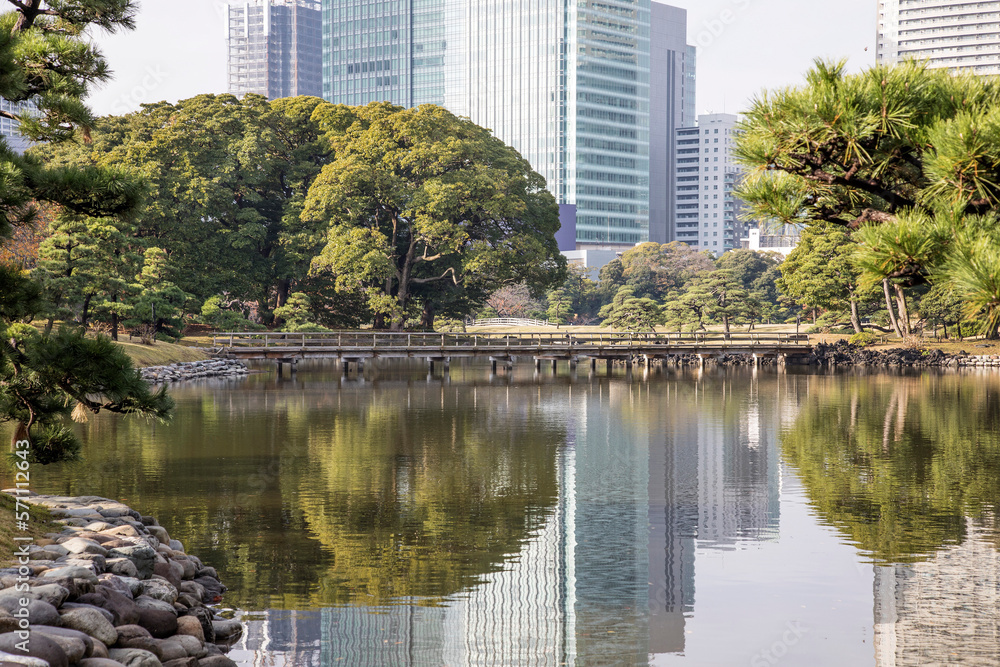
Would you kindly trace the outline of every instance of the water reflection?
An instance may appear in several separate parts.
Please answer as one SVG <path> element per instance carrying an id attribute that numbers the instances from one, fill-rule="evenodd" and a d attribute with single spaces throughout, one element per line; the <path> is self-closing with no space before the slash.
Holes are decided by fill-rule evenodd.
<path id="1" fill-rule="evenodd" d="M 97 419 L 85 428 L 88 460 L 80 467 L 45 470 L 44 490 L 117 496 L 158 517 L 193 551 L 217 566 L 231 590 L 227 601 L 246 610 L 248 633 L 232 655 L 246 665 L 542 665 L 749 664 L 794 622 L 814 629 L 799 644 L 784 646 L 783 665 L 929 664 L 957 644 L 945 640 L 914 663 L 909 651 L 930 642 L 935 614 L 950 633 L 968 627 L 984 650 L 996 637 L 997 396 L 1000 385 L 992 376 L 839 375 L 709 368 L 614 375 L 532 373 L 530 368 L 489 377 L 484 367 L 454 365 L 448 378 L 405 367 L 368 370 L 363 378 L 304 367 L 293 377 L 256 376 L 243 383 L 206 383 L 176 389 L 180 416 L 169 427 Z M 819 543 L 828 524 L 877 565 L 872 593 L 872 566 L 833 538 L 822 556 L 802 550 L 803 534 Z M 730 620 L 727 607 L 752 611 Z M 809 517 L 801 488 L 816 511 Z"/>
<path id="2" fill-rule="evenodd" d="M 995 542 L 1000 495 L 1000 378 L 995 374 L 896 375 L 859 373 L 812 378 L 799 416 L 782 438 L 784 455 L 801 476 L 815 506 L 827 522 L 838 527 L 860 549 L 879 563 L 924 561 L 941 548 L 964 542 L 969 518 L 977 525 L 989 526 Z"/>

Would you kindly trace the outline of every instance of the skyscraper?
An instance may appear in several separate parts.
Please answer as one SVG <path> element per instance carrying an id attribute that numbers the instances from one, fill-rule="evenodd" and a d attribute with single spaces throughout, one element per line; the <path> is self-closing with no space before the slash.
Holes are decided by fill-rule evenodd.
<path id="1" fill-rule="evenodd" d="M 876 55 L 878 63 L 894 63 L 905 59 L 928 60 L 931 67 L 970 71 L 976 74 L 1000 74 L 1000 1 L 946 2 L 939 0 L 879 0 Z"/>
<path id="2" fill-rule="evenodd" d="M 320 96 L 322 92 L 322 53 L 321 12 L 316 0 L 249 0 L 245 2 L 234 2 L 226 6 L 226 32 L 228 56 L 228 92 L 241 97 L 248 93 L 260 94 L 272 99 L 300 95 Z"/>
<path id="3" fill-rule="evenodd" d="M 738 246 L 745 231 L 745 224 L 740 219 L 744 204 L 734 195 L 742 177 L 742 169 L 735 161 L 733 151 L 735 147 L 737 116 L 730 114 L 699 115 L 697 127 L 678 128 L 676 146 L 675 239 L 701 250 L 710 250 L 719 255 Z"/>
<path id="4" fill-rule="evenodd" d="M 492 130 L 495 135 L 518 150 L 545 179 L 560 204 L 574 206 L 578 244 L 626 247 L 650 239 L 652 224 L 658 238 L 667 236 L 669 210 L 665 205 L 651 216 L 650 179 L 655 173 L 658 187 L 667 182 L 673 128 L 651 127 L 651 115 L 656 113 L 656 123 L 678 122 L 693 105 L 693 51 L 686 46 L 686 13 L 648 0 L 540 0 L 531 3 L 517 2 L 450 0 L 323 0 L 324 97 L 332 102 L 355 104 L 384 100 L 407 107 L 433 102 Z M 651 30 L 658 35 L 657 47 L 650 47 Z M 656 194 L 670 196 L 665 184 Z"/>

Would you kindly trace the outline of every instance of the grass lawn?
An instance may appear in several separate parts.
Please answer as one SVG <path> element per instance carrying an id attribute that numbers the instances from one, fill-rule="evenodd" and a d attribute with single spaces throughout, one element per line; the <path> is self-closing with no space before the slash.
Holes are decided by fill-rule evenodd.
<path id="1" fill-rule="evenodd" d="M 0 494 L 0 563 L 9 560 L 15 549 L 14 537 L 33 537 L 36 541 L 42 538 L 45 533 L 58 532 L 65 526 L 54 521 L 48 511 L 43 507 L 29 505 L 29 531 L 22 531 L 17 528 L 15 516 L 15 501 L 13 497 L 5 494 Z M 3 479 L 13 477 L 13 473 L 8 470 L 4 472 Z M 22 506 L 19 511 L 24 511 Z"/>
<path id="2" fill-rule="evenodd" d="M 124 340 L 120 340 L 118 344 L 132 359 L 134 364 L 139 367 L 166 365 L 171 363 L 197 361 L 209 358 L 209 354 L 204 350 L 181 344 L 173 344 L 159 341 L 152 345 L 145 345 Z"/>

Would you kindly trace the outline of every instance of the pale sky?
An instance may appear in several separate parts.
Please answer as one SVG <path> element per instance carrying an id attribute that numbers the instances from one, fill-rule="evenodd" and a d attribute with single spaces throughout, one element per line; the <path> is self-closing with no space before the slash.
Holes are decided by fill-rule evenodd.
<path id="1" fill-rule="evenodd" d="M 738 112 L 746 108 L 748 100 L 763 89 L 799 84 L 814 58 L 849 59 L 850 70 L 858 70 L 874 63 L 876 0 L 673 0 L 670 4 L 688 9 L 689 43 L 698 45 L 698 113 Z M 124 113 L 137 109 L 141 103 L 184 99 L 201 93 L 226 92 L 223 0 L 142 0 L 137 30 L 128 34 L 96 37 L 116 77 L 88 100 L 97 114 Z"/>

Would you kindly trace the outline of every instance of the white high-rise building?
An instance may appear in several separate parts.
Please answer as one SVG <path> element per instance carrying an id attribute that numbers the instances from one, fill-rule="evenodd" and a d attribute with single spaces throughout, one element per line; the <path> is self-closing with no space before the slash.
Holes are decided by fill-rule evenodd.
<path id="1" fill-rule="evenodd" d="M 740 218 L 744 205 L 734 194 L 743 175 L 742 167 L 736 162 L 734 155 L 738 117 L 732 114 L 710 114 L 698 116 L 698 126 L 677 129 L 675 157 L 676 167 L 675 223 L 674 238 L 700 250 L 710 250 L 718 255 L 738 247 L 746 225 Z"/>
<path id="2" fill-rule="evenodd" d="M 321 96 L 322 90 L 322 47 L 320 6 L 317 0 L 247 0 L 226 5 L 226 23 L 228 91 L 239 97 L 249 93 L 259 94 L 271 99 L 301 95 Z"/>
<path id="3" fill-rule="evenodd" d="M 686 45 L 686 12 L 651 0 L 480 0 L 323 0 L 323 93 L 327 101 L 355 105 L 384 100 L 407 107 L 436 103 L 485 127 L 522 154 L 545 181 L 566 215 L 575 213 L 576 245 L 624 249 L 649 239 L 666 241 L 669 230 L 670 160 L 674 128 L 692 122 L 694 95 L 694 50 Z"/>
<path id="4" fill-rule="evenodd" d="M 967 71 L 982 75 L 1000 74 L 1000 1 L 994 0 L 951 2 L 939 0 L 878 0 L 878 29 L 876 55 L 878 63 L 894 63 L 907 59 L 927 61 L 931 67 Z"/>

